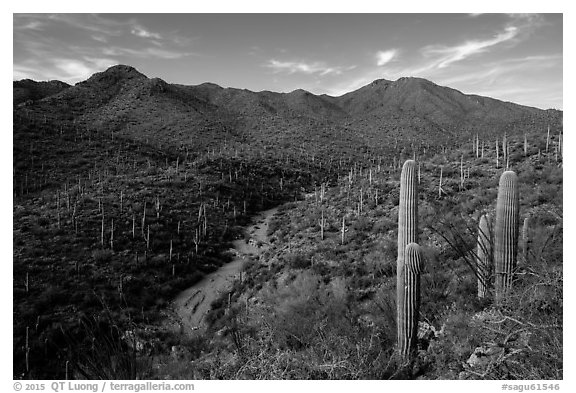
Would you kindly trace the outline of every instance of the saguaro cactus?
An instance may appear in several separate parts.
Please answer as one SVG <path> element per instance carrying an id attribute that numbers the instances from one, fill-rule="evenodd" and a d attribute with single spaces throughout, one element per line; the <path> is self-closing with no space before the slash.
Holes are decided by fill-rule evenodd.
<path id="1" fill-rule="evenodd" d="M 401 175 L 400 186 L 399 214 L 398 219 L 398 237 L 397 278 L 397 313 L 399 321 L 404 309 L 404 281 L 405 259 L 406 246 L 410 243 L 417 243 L 418 213 L 418 191 L 416 173 L 416 162 L 413 160 L 408 160 L 404 163 Z M 401 337 L 401 324 L 398 322 L 398 337 Z"/>
<path id="2" fill-rule="evenodd" d="M 321 218 L 319 221 L 319 223 L 321 231 L 321 240 L 324 240 L 324 232 L 326 224 L 326 221 L 324 215 L 324 209 L 322 209 L 321 214 Z"/>
<path id="3" fill-rule="evenodd" d="M 495 146 L 496 156 L 496 168 L 500 167 L 499 166 L 499 155 L 498 142 L 498 138 L 496 138 Z"/>
<path id="4" fill-rule="evenodd" d="M 420 274 L 423 268 L 422 258 L 419 245 L 415 243 L 409 243 L 405 249 L 405 266 L 402 292 L 404 297 L 403 306 L 399 311 L 398 318 L 398 347 L 399 353 L 404 360 L 409 360 L 412 355 L 416 350 L 420 301 Z"/>
<path id="5" fill-rule="evenodd" d="M 522 255 L 523 263 L 527 263 L 530 246 L 531 241 L 530 232 L 530 216 L 526 216 L 524 220 L 522 230 Z"/>
<path id="6" fill-rule="evenodd" d="M 443 192 L 445 193 L 442 186 L 443 172 L 443 167 L 440 167 L 440 176 L 438 190 L 438 198 L 441 198 Z"/>
<path id="7" fill-rule="evenodd" d="M 477 268 L 478 290 L 478 298 L 482 299 L 487 296 L 490 271 L 492 259 L 492 248 L 491 217 L 487 215 L 482 215 L 479 222 L 477 246 Z"/>
<path id="8" fill-rule="evenodd" d="M 512 275 L 516 262 L 518 247 L 519 221 L 519 195 L 517 183 L 517 177 L 514 171 L 505 171 L 500 177 L 496 211 L 496 218 L 494 236 L 495 289 L 496 303 L 500 302 L 505 294 L 511 286 L 512 280 Z"/>

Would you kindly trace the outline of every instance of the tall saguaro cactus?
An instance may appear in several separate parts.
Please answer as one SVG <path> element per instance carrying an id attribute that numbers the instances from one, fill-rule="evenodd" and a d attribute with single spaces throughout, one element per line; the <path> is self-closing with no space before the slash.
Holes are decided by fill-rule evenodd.
<path id="1" fill-rule="evenodd" d="M 518 247 L 519 223 L 519 194 L 516 174 L 512 171 L 506 171 L 500 176 L 496 210 L 496 219 L 494 233 L 494 252 L 495 274 L 495 288 L 496 302 L 499 303 L 511 286 L 512 280 L 512 275 L 516 262 Z"/>
<path id="2" fill-rule="evenodd" d="M 398 348 L 400 356 L 405 360 L 409 360 L 412 354 L 416 351 L 417 345 L 417 337 L 420 302 L 420 274 L 423 268 L 422 258 L 419 245 L 415 243 L 409 243 L 405 249 L 405 264 L 403 286 L 402 290 L 404 298 L 403 306 L 398 315 Z"/>
<path id="3" fill-rule="evenodd" d="M 398 215 L 398 237 L 397 278 L 397 304 L 398 328 L 398 337 L 402 336 L 400 318 L 404 311 L 405 302 L 404 283 L 405 259 L 406 246 L 410 243 L 417 243 L 418 239 L 417 231 L 418 225 L 418 193 L 416 167 L 416 162 L 413 160 L 407 160 L 404 164 L 402 170 L 400 184 L 399 217 Z"/>
<path id="4" fill-rule="evenodd" d="M 492 259 L 492 240 L 490 216 L 484 214 L 481 216 L 478 229 L 477 252 L 477 268 L 478 290 L 478 298 L 482 299 L 487 296 L 490 271 Z"/>

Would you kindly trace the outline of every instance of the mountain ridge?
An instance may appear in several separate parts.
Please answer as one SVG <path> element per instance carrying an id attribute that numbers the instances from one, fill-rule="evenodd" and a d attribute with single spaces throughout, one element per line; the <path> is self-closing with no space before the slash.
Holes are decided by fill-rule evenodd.
<path id="1" fill-rule="evenodd" d="M 228 138 L 231 129 L 243 141 L 269 144 L 290 143 L 290 138 L 319 147 L 332 142 L 347 144 L 352 139 L 364 146 L 384 145 L 399 137 L 414 141 L 436 144 L 455 139 L 468 139 L 473 135 L 491 136 L 503 133 L 519 134 L 533 128 L 543 129 L 551 123 L 560 123 L 563 111 L 550 109 L 544 110 L 477 95 L 465 94 L 457 90 L 418 77 L 403 77 L 393 81 L 378 79 L 365 86 L 337 97 L 323 94 L 319 95 L 300 89 L 285 93 L 266 91 L 256 92 L 245 89 L 225 87 L 209 82 L 196 85 L 171 84 L 159 78 L 149 78 L 131 66 L 117 65 L 95 74 L 86 80 L 59 90 L 34 102 L 34 110 L 50 115 L 72 118 L 91 127 L 109 129 L 136 138 L 156 139 L 162 143 L 177 145 L 200 142 L 204 146 L 215 146 L 210 137 L 219 141 Z M 313 137 L 323 128 L 323 140 Z"/>
<path id="2" fill-rule="evenodd" d="M 550 110 L 562 111 L 554 108 L 541 108 L 517 103 L 487 96 L 483 96 L 473 93 L 464 93 L 457 89 L 451 87 L 440 85 L 430 80 L 421 77 L 411 76 L 404 76 L 394 80 L 388 80 L 383 78 L 379 78 L 357 89 L 336 96 L 324 93 L 316 94 L 302 88 L 297 88 L 289 92 L 280 92 L 268 90 L 254 91 L 249 89 L 236 87 L 223 87 L 213 82 L 205 82 L 195 85 L 188 85 L 176 83 L 163 82 L 173 85 L 187 87 L 212 87 L 224 90 L 229 89 L 246 91 L 257 94 L 266 93 L 286 95 L 298 92 L 304 92 L 319 97 L 324 97 L 337 100 L 365 89 L 392 85 L 402 83 L 407 84 L 414 83 L 431 85 L 442 88 L 447 88 L 466 96 L 488 98 L 503 103 L 508 103 L 527 108 L 531 108 L 545 111 Z M 109 80 L 114 77 L 118 79 L 159 79 L 163 81 L 159 76 L 150 78 L 132 66 L 120 64 L 109 67 L 103 71 L 95 73 L 85 80 L 77 82 L 74 86 L 60 80 L 40 81 L 35 81 L 31 79 L 13 80 L 14 85 L 26 82 L 33 82 L 38 84 L 55 83 L 63 84 L 68 87 L 93 83 L 94 81 Z"/>

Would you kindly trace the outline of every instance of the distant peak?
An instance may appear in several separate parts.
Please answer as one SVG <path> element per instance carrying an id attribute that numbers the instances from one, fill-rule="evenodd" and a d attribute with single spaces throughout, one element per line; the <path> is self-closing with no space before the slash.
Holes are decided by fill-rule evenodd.
<path id="1" fill-rule="evenodd" d="M 210 88 L 219 89 L 223 89 L 222 87 L 217 84 L 210 82 L 205 82 L 199 85 L 198 86 Z"/>
<path id="2" fill-rule="evenodd" d="M 291 94 L 304 95 L 311 94 L 311 93 L 303 89 L 299 88 L 299 89 L 294 90 L 287 94 Z"/>
<path id="3" fill-rule="evenodd" d="M 146 76 L 135 69 L 134 67 L 126 65 L 119 64 L 110 67 L 102 73 L 116 73 L 132 75 L 137 75 L 145 77 Z"/>
<path id="4" fill-rule="evenodd" d="M 388 84 L 393 83 L 389 80 L 383 79 L 375 79 L 371 84 L 371 85 L 375 85 Z"/>
<path id="5" fill-rule="evenodd" d="M 116 81 L 124 79 L 148 79 L 145 75 L 136 70 L 134 67 L 126 65 L 115 65 L 108 68 L 107 70 L 93 74 L 86 82 L 90 83 L 95 82 L 99 82 Z"/>
<path id="6" fill-rule="evenodd" d="M 434 84 L 434 83 L 426 79 L 419 77 L 402 77 L 398 79 L 393 83 L 402 83 L 417 84 L 415 83 L 422 84 Z"/>

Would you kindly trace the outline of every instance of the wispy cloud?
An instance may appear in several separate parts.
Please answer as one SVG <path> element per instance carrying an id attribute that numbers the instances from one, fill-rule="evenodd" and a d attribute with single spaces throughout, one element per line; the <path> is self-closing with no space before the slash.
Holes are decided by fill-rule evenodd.
<path id="1" fill-rule="evenodd" d="M 22 31 L 31 30 L 41 31 L 45 27 L 45 23 L 42 22 L 37 20 L 23 19 L 18 20 L 18 19 L 15 15 L 14 20 L 14 29 L 18 31 L 18 30 Z"/>
<path id="2" fill-rule="evenodd" d="M 115 61 L 111 61 L 92 59 L 85 59 L 81 60 L 75 59 L 54 59 L 52 62 L 62 79 L 76 81 L 84 80 L 96 72 L 98 72 L 115 64 Z"/>
<path id="3" fill-rule="evenodd" d="M 366 67 L 351 77 L 325 87 L 327 94 L 338 96 L 357 89 L 379 78 L 394 80 L 404 76 L 416 76 L 429 79 L 441 85 L 449 86 L 467 93 L 478 93 L 506 100 L 537 106 L 557 107 L 562 104 L 557 92 L 561 95 L 562 84 L 551 86 L 542 75 L 562 71 L 562 53 L 538 54 L 508 58 L 502 58 L 501 54 L 482 57 L 479 61 L 469 62 L 464 60 L 494 51 L 502 46 L 508 48 L 526 40 L 537 27 L 526 22 L 531 19 L 535 23 L 543 23 L 538 15 L 516 15 L 509 16 L 511 23 L 505 25 L 490 37 L 463 41 L 454 45 L 441 45 L 427 46 L 414 53 L 409 53 L 401 60 L 386 51 L 382 51 L 382 58 L 377 57 L 372 67 Z M 538 92 L 552 91 L 547 102 L 538 97 Z M 531 80 L 530 86 L 526 86 L 527 77 Z"/>
<path id="4" fill-rule="evenodd" d="M 526 21 L 531 22 L 538 21 L 542 21 L 542 16 L 541 14 L 531 13 L 509 13 L 508 16 L 513 19 L 517 21 L 523 20 Z"/>
<path id="5" fill-rule="evenodd" d="M 13 77 L 15 80 L 28 78 L 36 80 L 59 80 L 71 83 L 75 83 L 86 79 L 93 74 L 118 63 L 115 59 L 103 58 L 95 58 L 85 57 L 80 59 L 74 58 L 35 59 L 13 64 Z"/>
<path id="6" fill-rule="evenodd" d="M 271 59 L 264 65 L 267 67 L 272 69 L 276 72 L 285 72 L 289 74 L 299 73 L 311 75 L 313 74 L 317 74 L 321 76 L 332 75 L 340 75 L 344 72 L 355 68 L 355 66 L 344 67 L 338 66 L 329 66 L 322 62 L 315 62 L 309 63 L 301 61 L 282 61 Z"/>
<path id="7" fill-rule="evenodd" d="M 107 43 L 108 42 L 108 38 L 104 36 L 100 35 L 92 35 L 91 38 L 96 41 L 103 43 Z"/>
<path id="8" fill-rule="evenodd" d="M 131 32 L 134 36 L 135 35 L 139 37 L 146 38 L 162 39 L 162 36 L 158 33 L 152 32 L 138 25 L 136 25 L 132 27 Z"/>
<path id="9" fill-rule="evenodd" d="M 83 14 L 14 14 L 14 44 L 13 79 L 29 78 L 40 80 L 57 79 L 72 83 L 85 79 L 95 72 L 101 71 L 113 64 L 138 64 L 150 59 L 171 60 L 180 59 L 198 54 L 191 50 L 192 37 L 183 36 L 174 31 L 153 31 L 135 17 L 122 18 L 118 16 Z M 74 31 L 74 39 L 68 40 L 61 35 Z"/>
<path id="10" fill-rule="evenodd" d="M 520 75 L 524 75 L 529 72 L 546 72 L 555 67 L 561 68 L 563 55 L 561 54 L 550 54 L 552 55 L 529 56 L 508 59 L 504 59 L 494 62 L 489 62 L 480 66 L 467 70 L 462 70 L 457 74 L 439 78 L 439 82 L 450 86 L 461 84 L 466 84 L 484 86 L 496 85 L 504 79 L 508 80 L 512 77 Z"/>
<path id="11" fill-rule="evenodd" d="M 428 46 L 422 49 L 422 54 L 426 57 L 431 57 L 434 59 L 430 66 L 431 67 L 444 68 L 455 62 L 461 61 L 471 56 L 488 51 L 492 47 L 510 40 L 514 38 L 518 33 L 518 29 L 513 26 L 508 26 L 504 31 L 497 34 L 492 39 L 480 40 L 474 40 L 465 42 L 455 46 Z"/>
<path id="12" fill-rule="evenodd" d="M 63 24 L 82 30 L 103 35 L 118 36 L 122 35 L 125 29 L 125 23 L 107 18 L 103 16 L 95 14 L 51 14 L 47 15 L 41 15 L 37 16 L 40 20 L 56 22 L 56 23 Z"/>
<path id="13" fill-rule="evenodd" d="M 193 38 L 181 35 L 174 31 L 161 33 L 156 31 L 153 31 L 146 27 L 135 17 L 131 17 L 124 20 L 103 15 L 95 14 L 14 14 L 13 22 L 15 31 L 40 30 L 50 27 L 66 26 L 88 34 L 96 41 L 107 42 L 112 39 L 133 36 L 155 40 L 159 41 L 163 44 L 188 45 L 193 41 Z"/>
<path id="14" fill-rule="evenodd" d="M 378 51 L 376 54 L 376 62 L 378 66 L 382 66 L 388 63 L 394 59 L 397 55 L 398 51 L 397 49 L 389 49 L 391 50 L 382 51 Z"/>
<path id="15" fill-rule="evenodd" d="M 121 47 L 107 47 L 102 49 L 102 53 L 107 56 L 128 56 L 140 58 L 176 59 L 179 59 L 184 57 L 197 55 L 197 53 L 178 50 L 174 50 L 162 49 L 154 47 L 147 47 L 138 49 Z"/>

